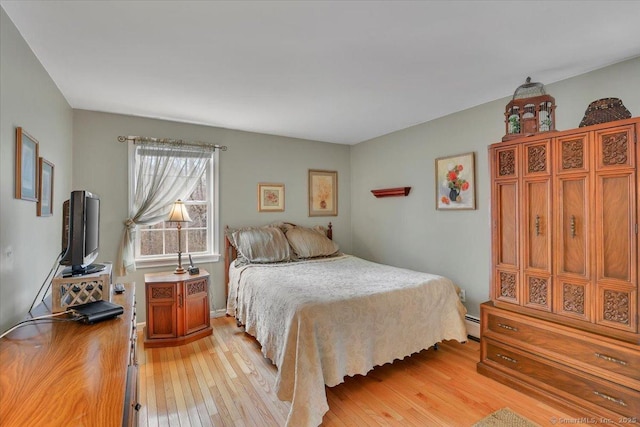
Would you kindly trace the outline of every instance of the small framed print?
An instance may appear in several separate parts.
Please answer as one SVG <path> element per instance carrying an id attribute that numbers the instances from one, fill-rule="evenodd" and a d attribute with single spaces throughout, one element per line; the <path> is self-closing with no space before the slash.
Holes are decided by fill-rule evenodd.
<path id="1" fill-rule="evenodd" d="M 37 216 L 49 216 L 53 215 L 53 195 L 54 173 L 54 164 L 41 157 L 39 159 L 39 170 L 40 182 L 37 206 Z"/>
<path id="2" fill-rule="evenodd" d="M 309 216 L 338 216 L 337 171 L 313 170 L 309 170 L 308 180 L 309 188 Z"/>
<path id="3" fill-rule="evenodd" d="M 38 178 L 38 141 L 27 133 L 20 127 L 16 127 L 16 134 L 15 161 L 15 198 L 32 201 L 38 201 L 38 186 L 39 182 Z"/>
<path id="4" fill-rule="evenodd" d="M 284 184 L 264 183 L 258 183 L 258 212 L 283 212 L 285 209 L 285 188 Z"/>
<path id="5" fill-rule="evenodd" d="M 436 208 L 439 210 L 471 210 L 475 209 L 475 154 L 473 152 L 435 159 L 436 183 Z"/>

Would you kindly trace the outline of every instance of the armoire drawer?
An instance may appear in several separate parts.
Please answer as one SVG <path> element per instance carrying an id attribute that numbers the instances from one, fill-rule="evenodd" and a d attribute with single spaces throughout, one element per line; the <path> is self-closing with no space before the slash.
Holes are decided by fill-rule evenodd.
<path id="1" fill-rule="evenodd" d="M 585 401 L 627 417 L 637 417 L 640 412 L 640 391 L 633 390 L 587 374 L 579 372 L 569 367 L 563 367 L 554 363 L 483 337 L 484 363 L 497 365 L 511 372 L 512 375 L 539 387 L 535 382 L 541 382 L 565 393 L 564 397 L 568 400 L 574 400 L 578 403 Z"/>
<path id="2" fill-rule="evenodd" d="M 638 389 L 640 389 L 640 352 L 631 350 L 602 340 L 599 336 L 586 332 L 579 332 L 575 330 L 567 331 L 552 323 L 529 317 L 522 317 L 515 313 L 504 315 L 489 312 L 486 317 L 487 321 L 483 328 L 483 334 L 492 338 L 509 343 L 515 347 L 527 349 L 543 355 L 564 364 L 575 366 L 599 376 L 608 377 L 613 374 L 620 376 L 623 382 L 628 383 L 625 379 L 633 379 Z"/>

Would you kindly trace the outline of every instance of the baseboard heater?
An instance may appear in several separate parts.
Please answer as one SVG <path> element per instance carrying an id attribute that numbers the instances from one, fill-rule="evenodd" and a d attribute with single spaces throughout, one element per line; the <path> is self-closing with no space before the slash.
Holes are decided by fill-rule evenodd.
<path id="1" fill-rule="evenodd" d="M 480 320 L 478 317 L 467 315 L 465 315 L 465 322 L 469 338 L 478 341 L 480 340 Z"/>

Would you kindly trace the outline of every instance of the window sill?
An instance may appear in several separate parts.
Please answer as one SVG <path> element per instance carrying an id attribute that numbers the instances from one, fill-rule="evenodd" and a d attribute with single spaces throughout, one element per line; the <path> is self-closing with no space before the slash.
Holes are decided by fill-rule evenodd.
<path id="1" fill-rule="evenodd" d="M 136 267 L 140 269 L 173 266 L 177 266 L 177 254 L 169 258 L 135 259 Z M 220 254 L 208 254 L 204 255 L 196 255 L 192 256 L 194 264 L 219 262 L 220 258 Z M 189 264 L 189 260 L 188 255 L 183 254 L 182 261 L 182 265 L 186 268 Z"/>

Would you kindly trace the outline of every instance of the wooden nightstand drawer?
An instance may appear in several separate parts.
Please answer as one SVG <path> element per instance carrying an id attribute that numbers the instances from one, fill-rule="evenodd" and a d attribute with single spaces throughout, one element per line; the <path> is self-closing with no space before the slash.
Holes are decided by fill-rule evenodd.
<path id="1" fill-rule="evenodd" d="M 156 283 L 148 285 L 147 290 L 147 299 L 154 302 L 167 301 L 171 302 L 175 300 L 177 291 L 177 286 L 173 283 L 161 283 L 159 284 Z"/>
<path id="2" fill-rule="evenodd" d="M 486 322 L 482 326 L 484 335 L 517 347 L 533 351 L 570 366 L 579 366 L 585 371 L 595 375 L 607 378 L 613 375 L 618 376 L 621 383 L 640 390 L 640 352 L 608 341 L 595 334 L 570 330 L 553 323 L 520 315 L 516 313 L 507 313 L 503 311 L 498 314 L 490 312 L 486 313 Z"/>
<path id="3" fill-rule="evenodd" d="M 553 362 L 502 344 L 489 339 L 483 338 L 483 346 L 484 362 L 500 369 L 511 371 L 511 374 L 541 389 L 554 389 L 554 393 L 559 394 L 568 401 L 574 401 L 583 405 L 587 402 L 626 417 L 636 417 L 640 412 L 640 392 L 616 384 L 597 377 L 582 373 L 576 370 L 558 365 Z"/>

